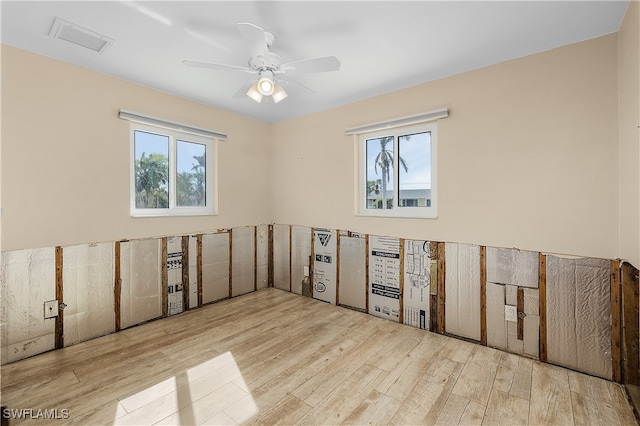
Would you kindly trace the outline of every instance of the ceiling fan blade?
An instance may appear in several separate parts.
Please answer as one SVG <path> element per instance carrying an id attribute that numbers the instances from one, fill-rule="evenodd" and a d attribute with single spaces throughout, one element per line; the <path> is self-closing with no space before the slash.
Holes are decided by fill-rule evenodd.
<path id="1" fill-rule="evenodd" d="M 335 56 L 328 56 L 319 58 L 296 61 L 283 64 L 280 69 L 282 73 L 312 73 L 336 71 L 340 69 L 341 63 Z"/>
<path id="2" fill-rule="evenodd" d="M 183 63 L 188 66 L 204 68 L 212 69 L 217 70 L 221 70 L 242 71 L 247 72 L 254 73 L 254 71 L 246 67 L 235 65 L 206 62 L 191 60 L 183 60 Z"/>
<path id="3" fill-rule="evenodd" d="M 317 93 L 313 89 L 297 80 L 296 80 L 292 78 L 288 75 L 286 77 L 280 74 L 276 80 L 277 81 L 283 81 L 289 83 L 293 83 L 313 93 Z"/>
<path id="4" fill-rule="evenodd" d="M 265 31 L 261 28 L 255 25 L 248 23 L 239 23 L 237 26 L 253 58 L 262 57 L 266 59 L 268 58 L 268 48 L 266 40 Z"/>
<path id="5" fill-rule="evenodd" d="M 257 82 L 257 80 L 253 80 L 248 82 L 241 87 L 232 97 L 236 99 L 242 99 L 246 97 L 247 97 L 247 93 L 251 86 Z"/>

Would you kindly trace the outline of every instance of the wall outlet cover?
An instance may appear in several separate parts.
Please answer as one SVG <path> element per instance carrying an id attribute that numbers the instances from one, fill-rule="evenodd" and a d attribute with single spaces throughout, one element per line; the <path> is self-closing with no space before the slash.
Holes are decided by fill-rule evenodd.
<path id="1" fill-rule="evenodd" d="M 505 305 L 505 320 L 508 321 L 517 322 L 517 310 L 516 306 Z"/>
<path id="2" fill-rule="evenodd" d="M 57 317 L 59 309 L 57 300 L 51 300 L 53 301 L 48 301 L 44 302 L 44 317 L 45 319 Z"/>

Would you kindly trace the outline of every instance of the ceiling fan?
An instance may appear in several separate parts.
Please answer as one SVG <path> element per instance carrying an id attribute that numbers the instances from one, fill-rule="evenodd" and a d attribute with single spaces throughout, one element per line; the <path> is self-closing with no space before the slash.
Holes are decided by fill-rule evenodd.
<path id="1" fill-rule="evenodd" d="M 273 34 L 268 32 L 257 26 L 249 23 L 239 23 L 237 26 L 246 44 L 251 55 L 247 66 L 214 63 L 191 60 L 183 60 L 185 65 L 216 70 L 239 71 L 257 75 L 257 79 L 252 79 L 234 94 L 233 98 L 242 98 L 246 95 L 260 104 L 264 97 L 271 97 L 276 104 L 288 96 L 283 86 L 291 82 L 299 85 L 308 90 L 314 90 L 290 77 L 296 74 L 326 72 L 339 70 L 341 63 L 335 56 L 330 56 L 283 63 L 279 55 L 269 50 L 275 38 Z"/>

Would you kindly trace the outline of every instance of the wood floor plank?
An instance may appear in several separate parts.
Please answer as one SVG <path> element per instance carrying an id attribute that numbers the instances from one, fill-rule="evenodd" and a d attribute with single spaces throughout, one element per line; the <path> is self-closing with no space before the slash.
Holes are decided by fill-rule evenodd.
<path id="1" fill-rule="evenodd" d="M 2 366 L 2 405 L 10 409 L 41 407 L 69 410 L 70 417 L 55 424 L 101 425 L 118 424 L 394 424 L 402 425 L 443 424 L 595 424 L 618 425 L 636 424 L 623 387 L 601 379 L 446 336 L 421 330 L 276 289 L 267 288 L 98 338 Z M 42 424 L 42 421 L 10 419 L 11 424 Z"/>
<path id="2" fill-rule="evenodd" d="M 458 395 L 478 403 L 482 405 L 486 405 L 492 388 L 501 357 L 501 352 L 495 349 L 478 345 L 474 345 L 471 355 L 462 372 L 452 392 Z"/>
<path id="3" fill-rule="evenodd" d="M 533 362 L 532 369 L 532 391 L 530 400 L 529 419 L 529 424 L 536 425 L 540 424 L 569 425 L 574 424 L 574 419 L 571 400 L 569 381 L 567 370 L 554 366 L 538 362 Z"/>
<path id="4" fill-rule="evenodd" d="M 475 402 L 470 401 L 465 410 L 458 424 L 468 426 L 481 425 L 483 421 L 486 407 Z"/>
<path id="5" fill-rule="evenodd" d="M 629 401 L 622 386 L 616 383 L 610 382 L 607 383 L 612 397 L 612 402 L 614 409 L 618 415 L 620 424 L 625 425 L 633 425 L 636 421 Z"/>
<path id="6" fill-rule="evenodd" d="M 595 377 L 573 371 L 568 371 L 569 381 L 571 391 L 579 393 L 583 395 L 591 397 L 595 399 L 604 401 L 611 402 L 611 395 L 606 381 L 599 379 Z"/>
<path id="7" fill-rule="evenodd" d="M 460 423 L 462 416 L 470 402 L 468 399 L 462 397 L 452 393 L 447 400 L 440 413 L 436 421 L 435 425 L 456 425 Z"/>
<path id="8" fill-rule="evenodd" d="M 401 402 L 386 395 L 374 390 L 356 407 L 342 423 L 344 425 L 369 425 L 378 424 L 382 425 L 387 424 L 399 408 L 401 404 Z"/>
<path id="9" fill-rule="evenodd" d="M 367 397 L 375 388 L 380 381 L 387 373 L 369 364 L 365 364 L 351 375 L 326 398 L 316 405 L 310 413 L 301 420 L 300 424 L 305 425 L 330 425 L 341 424 Z"/>
<path id="10" fill-rule="evenodd" d="M 390 424 L 398 425 L 417 424 L 431 424 L 435 422 L 438 416 L 457 380 L 464 365 L 453 361 L 447 358 L 439 358 L 423 374 L 414 388 L 415 392 L 410 393 L 390 421 Z"/>
<path id="11" fill-rule="evenodd" d="M 527 358 L 519 357 L 515 374 L 509 393 L 529 401 L 530 400 L 532 379 L 532 371 L 533 361 Z"/>
<path id="12" fill-rule="evenodd" d="M 511 425 L 528 425 L 529 402 L 523 399 L 504 392 L 494 388 L 491 392 L 482 425 L 501 425 L 507 423 Z"/>
<path id="13" fill-rule="evenodd" d="M 253 425 L 289 425 L 298 423 L 300 419 L 310 412 L 313 408 L 301 400 L 291 395 L 286 395 L 283 399 L 279 401 L 267 410 L 262 411 L 248 422 L 242 424 Z"/>
<path id="14" fill-rule="evenodd" d="M 575 425 L 595 425 L 610 426 L 621 425 L 619 418 L 612 404 L 587 396 L 581 393 L 571 391 L 571 398 Z"/>

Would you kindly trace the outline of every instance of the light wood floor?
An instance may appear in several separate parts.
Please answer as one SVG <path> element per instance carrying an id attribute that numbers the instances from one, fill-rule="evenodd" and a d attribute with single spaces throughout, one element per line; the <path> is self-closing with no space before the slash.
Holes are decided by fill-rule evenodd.
<path id="1" fill-rule="evenodd" d="M 2 367 L 2 405 L 11 408 L 51 409 L 68 410 L 70 423 L 85 425 L 104 424 L 377 424 L 423 425 L 440 424 L 574 424 L 601 425 L 637 424 L 621 387 L 617 384 L 478 345 L 412 328 L 275 289 L 266 289 L 165 319 L 11 364 Z M 66 421 L 33 420 L 22 423 L 58 424 Z"/>

